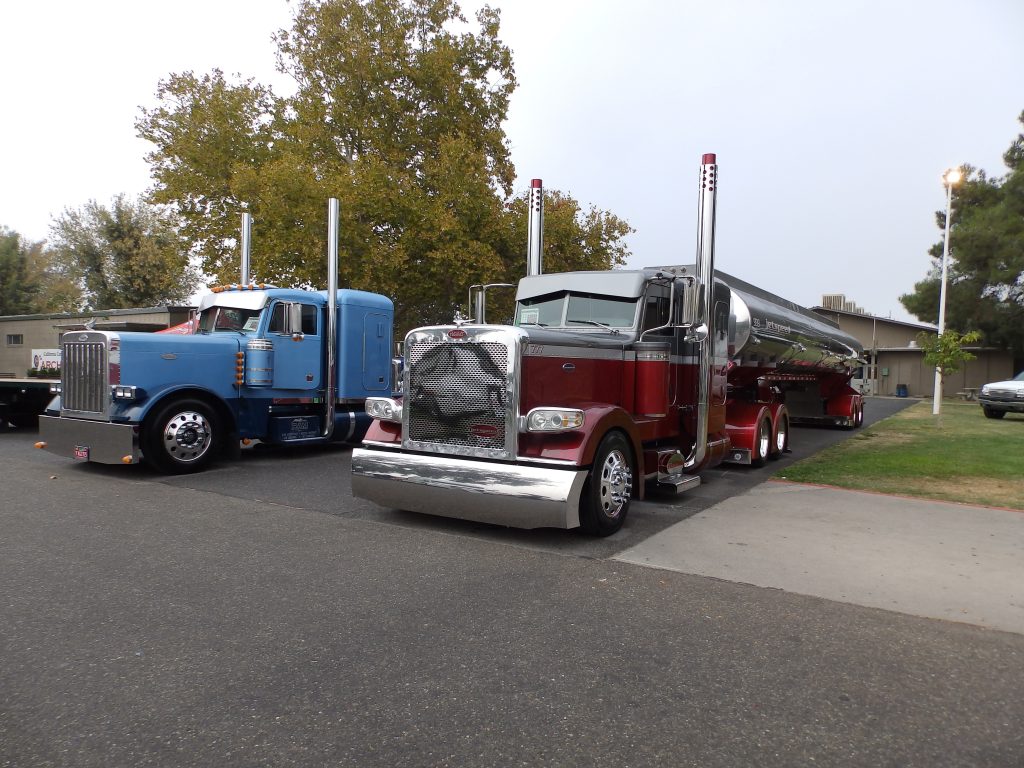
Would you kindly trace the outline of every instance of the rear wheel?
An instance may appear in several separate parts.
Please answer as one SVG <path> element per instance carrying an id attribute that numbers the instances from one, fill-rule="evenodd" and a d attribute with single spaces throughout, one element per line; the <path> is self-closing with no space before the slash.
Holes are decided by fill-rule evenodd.
<path id="1" fill-rule="evenodd" d="M 986 417 L 992 419 L 1002 419 L 1005 415 L 1006 412 L 1004 411 L 992 409 L 986 406 L 983 406 L 983 412 Z"/>
<path id="2" fill-rule="evenodd" d="M 607 537 L 620 529 L 628 513 L 632 490 L 632 450 L 627 440 L 621 433 L 615 432 L 604 437 L 598 448 L 580 503 L 580 525 L 588 534 Z"/>
<path id="3" fill-rule="evenodd" d="M 857 407 L 855 416 L 854 421 L 854 428 L 859 428 L 863 426 L 864 420 L 864 405 L 862 401 Z"/>
<path id="4" fill-rule="evenodd" d="M 755 438 L 751 458 L 751 466 L 756 467 L 760 467 L 764 465 L 771 448 L 772 432 L 771 423 L 768 418 L 763 418 L 759 424 Z"/>
<path id="5" fill-rule="evenodd" d="M 788 450 L 789 430 L 789 420 L 788 415 L 783 415 L 779 421 L 775 433 L 775 440 L 769 455 L 770 459 L 778 459 Z"/>
<path id="6" fill-rule="evenodd" d="M 160 408 L 153 418 L 147 421 L 142 438 L 144 456 L 148 462 L 160 471 L 169 474 L 183 474 L 204 470 L 212 461 L 221 443 L 220 427 L 213 409 L 200 400 L 182 399 L 170 403 Z"/>

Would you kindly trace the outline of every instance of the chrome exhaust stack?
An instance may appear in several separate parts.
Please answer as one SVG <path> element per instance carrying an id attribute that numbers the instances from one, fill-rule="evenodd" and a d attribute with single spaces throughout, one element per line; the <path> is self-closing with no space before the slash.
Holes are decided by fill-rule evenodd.
<path id="1" fill-rule="evenodd" d="M 527 265 L 527 276 L 543 274 L 543 234 L 544 200 L 542 179 L 532 179 L 529 197 L 528 222 Z"/>
<path id="2" fill-rule="evenodd" d="M 241 254 L 240 285 L 248 285 L 250 281 L 251 263 L 251 234 L 252 216 L 248 211 L 242 213 L 240 246 Z"/>
<path id="3" fill-rule="evenodd" d="M 698 357 L 698 379 L 697 424 L 693 451 L 684 464 L 684 469 L 691 469 L 699 466 L 704 460 L 707 449 L 709 410 L 708 406 L 710 382 L 712 327 L 712 305 L 713 296 L 715 229 L 718 171 L 715 153 L 703 154 L 700 172 L 700 186 L 698 204 L 698 240 L 697 244 L 698 312 L 693 334 L 699 346 Z"/>
<path id="4" fill-rule="evenodd" d="M 322 434 L 324 438 L 330 438 L 333 434 L 335 420 L 337 367 L 337 310 L 338 268 L 339 264 L 338 249 L 340 209 L 338 198 L 330 198 L 328 209 L 328 278 L 327 327 L 326 331 L 327 351 L 326 357 L 325 422 Z"/>

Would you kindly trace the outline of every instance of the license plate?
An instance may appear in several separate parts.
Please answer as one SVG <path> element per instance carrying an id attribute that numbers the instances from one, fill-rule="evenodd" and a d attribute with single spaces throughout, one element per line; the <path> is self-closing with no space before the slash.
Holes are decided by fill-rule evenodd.
<path id="1" fill-rule="evenodd" d="M 89 459 L 89 450 L 90 450 L 88 446 L 79 446 L 75 445 L 73 453 L 73 458 L 77 460 L 88 461 Z"/>

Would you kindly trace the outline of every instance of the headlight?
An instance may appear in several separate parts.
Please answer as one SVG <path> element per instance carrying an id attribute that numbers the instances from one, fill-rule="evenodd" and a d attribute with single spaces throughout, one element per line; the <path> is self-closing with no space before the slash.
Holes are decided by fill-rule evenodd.
<path id="1" fill-rule="evenodd" d="M 394 400 L 390 398 L 371 398 L 366 399 L 366 413 L 373 418 L 387 421 L 400 422 L 402 417 L 402 406 Z"/>
<path id="2" fill-rule="evenodd" d="M 584 423 L 584 414 L 582 410 L 576 409 L 537 408 L 530 411 L 526 419 L 526 427 L 529 432 L 556 432 L 569 431 L 581 428 Z"/>
<path id="3" fill-rule="evenodd" d="M 134 386 L 118 385 L 113 386 L 113 396 L 115 399 L 128 400 L 135 400 L 137 397 L 137 387 Z"/>
<path id="4" fill-rule="evenodd" d="M 61 383 L 57 382 L 49 384 L 49 391 L 51 395 L 58 395 L 62 393 L 62 387 Z"/>

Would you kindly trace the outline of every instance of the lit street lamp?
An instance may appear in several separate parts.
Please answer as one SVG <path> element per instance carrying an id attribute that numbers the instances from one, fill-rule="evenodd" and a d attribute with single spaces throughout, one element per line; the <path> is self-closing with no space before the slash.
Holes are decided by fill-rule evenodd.
<path id="1" fill-rule="evenodd" d="M 959 168 L 954 168 L 947 171 L 942 178 L 947 190 L 947 200 L 941 268 L 941 277 L 939 307 L 938 334 L 941 337 L 945 330 L 945 313 L 947 278 L 947 265 L 949 254 L 949 240 L 951 216 L 952 187 L 962 179 L 962 174 Z M 933 415 L 939 415 L 941 408 L 942 386 L 943 382 L 941 369 L 936 365 L 935 374 L 933 405 Z"/>

